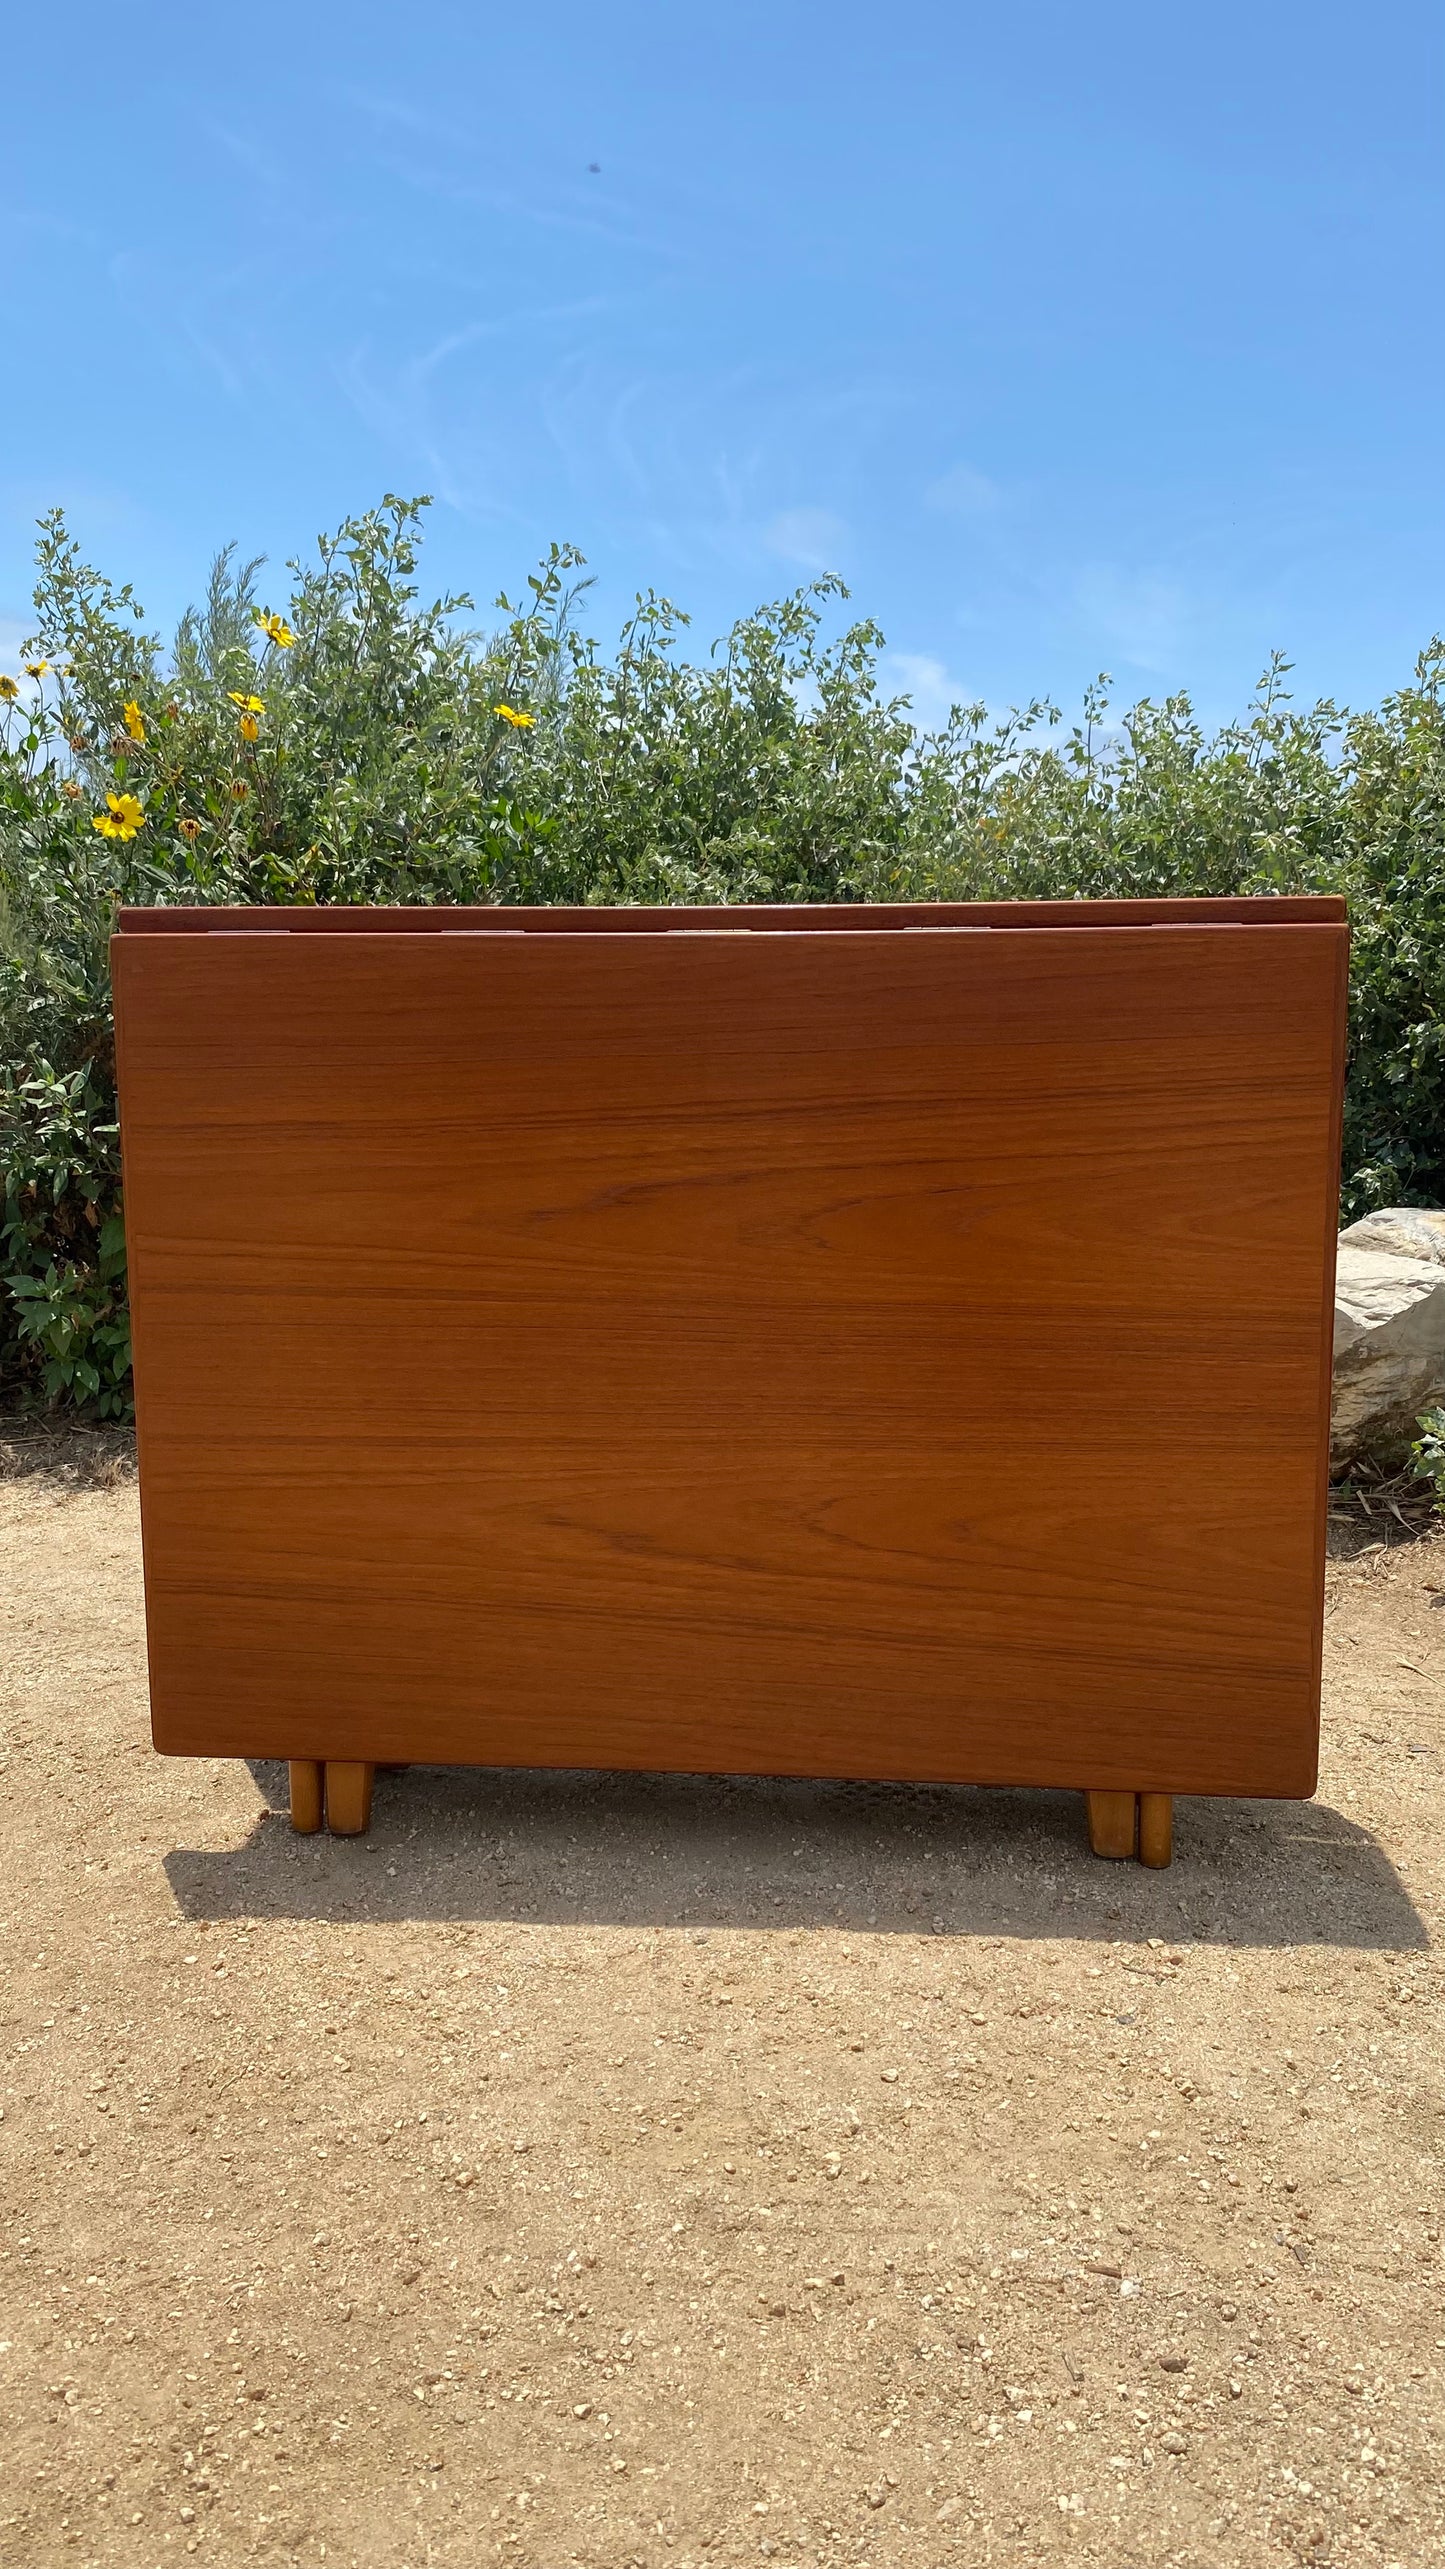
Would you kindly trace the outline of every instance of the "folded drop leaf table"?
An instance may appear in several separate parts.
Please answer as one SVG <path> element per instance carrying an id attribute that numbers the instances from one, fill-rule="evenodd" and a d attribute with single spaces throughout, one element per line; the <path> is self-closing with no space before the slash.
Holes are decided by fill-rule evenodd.
<path id="1" fill-rule="evenodd" d="M 379 1761 L 798 1774 L 1080 1788 L 1097 1852 L 1167 1863 L 1174 1794 L 1306 1796 L 1315 1788 L 1347 924 L 1338 901 L 1272 900 L 718 910 L 124 910 L 113 943 L 154 1740 L 165 1753 L 289 1759 L 296 1826 L 364 1829 Z"/>

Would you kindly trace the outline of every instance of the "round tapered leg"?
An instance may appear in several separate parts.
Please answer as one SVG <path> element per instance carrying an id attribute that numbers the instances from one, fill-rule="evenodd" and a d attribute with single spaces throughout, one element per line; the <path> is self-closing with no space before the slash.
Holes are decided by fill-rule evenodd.
<path id="1" fill-rule="evenodd" d="M 327 1761 L 325 1790 L 327 1825 L 332 1834 L 357 1835 L 365 1833 L 370 1823 L 374 1768 L 371 1763 L 352 1761 Z"/>
<path id="2" fill-rule="evenodd" d="M 1139 1795 L 1139 1859 L 1143 1865 L 1158 1869 L 1169 1867 L 1172 1858 L 1173 1796 L 1167 1793 L 1146 1792 Z"/>
<path id="3" fill-rule="evenodd" d="M 296 1833 L 315 1834 L 322 1826 L 323 1806 L 322 1765 L 316 1760 L 290 1760 L 289 1765 L 289 1787 L 291 1824 Z"/>

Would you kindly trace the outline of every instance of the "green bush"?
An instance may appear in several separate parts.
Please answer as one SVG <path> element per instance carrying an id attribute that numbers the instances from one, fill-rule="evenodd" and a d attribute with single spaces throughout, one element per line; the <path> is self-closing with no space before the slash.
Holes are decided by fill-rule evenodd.
<path id="1" fill-rule="evenodd" d="M 906 700 L 879 693 L 880 633 L 865 621 L 825 634 L 842 585 L 828 580 L 746 619 L 703 660 L 681 649 L 686 620 L 665 598 L 642 596 L 610 656 L 579 631 L 581 557 L 557 546 L 491 630 L 473 629 L 467 597 L 422 601 L 414 579 L 424 503 L 389 499 L 294 564 L 281 608 L 259 594 L 260 565 L 219 556 L 206 597 L 165 648 L 134 599 L 83 563 L 58 513 L 40 526 L 36 638 L 0 686 L 0 1148 L 6 1179 L 0 1254 L 0 1381 L 112 1415 L 126 1406 L 129 1363 L 106 946 L 117 903 L 833 901 L 1339 890 L 1350 902 L 1355 940 L 1342 1209 L 1445 1199 L 1445 647 L 1431 645 L 1409 686 L 1365 714 L 1292 706 L 1277 659 L 1244 719 L 1207 736 L 1185 697 L 1143 702 L 1112 723 L 1102 680 L 1071 729 L 1042 701 L 995 722 L 982 706 L 958 707 L 940 732 L 917 733 Z"/>
<path id="2" fill-rule="evenodd" d="M 1416 1422 L 1422 1433 L 1410 1446 L 1410 1468 L 1412 1477 L 1428 1485 L 1433 1490 L 1434 1510 L 1445 1517 L 1445 1409 L 1436 1408 L 1421 1415 Z"/>

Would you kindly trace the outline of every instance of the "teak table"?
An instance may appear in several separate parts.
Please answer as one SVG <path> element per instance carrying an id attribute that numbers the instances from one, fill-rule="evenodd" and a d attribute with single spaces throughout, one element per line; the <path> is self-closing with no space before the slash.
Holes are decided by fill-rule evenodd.
<path id="1" fill-rule="evenodd" d="M 1080 1786 L 1097 1852 L 1168 1862 L 1173 1794 L 1308 1796 L 1316 1776 L 1333 1267 L 1348 933 L 1339 901 L 1279 900 L 747 910 L 125 910 L 113 943 L 155 1745 L 169 1753 L 289 1759 L 296 1826 L 365 1829 L 376 1762 L 635 1768 Z"/>

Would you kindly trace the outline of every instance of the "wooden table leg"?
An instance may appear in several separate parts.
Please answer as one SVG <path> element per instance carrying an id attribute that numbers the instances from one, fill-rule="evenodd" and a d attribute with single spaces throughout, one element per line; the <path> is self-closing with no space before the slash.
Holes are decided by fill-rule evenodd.
<path id="1" fill-rule="evenodd" d="M 1136 1851 L 1138 1797 L 1133 1791 L 1089 1790 L 1085 1794 L 1091 1850 L 1098 1856 L 1117 1859 L 1132 1859 Z"/>
<path id="2" fill-rule="evenodd" d="M 330 1760 L 326 1762 L 325 1782 L 327 1824 L 332 1834 L 357 1835 L 365 1833 L 370 1823 L 374 1765 L 367 1762 Z"/>
<path id="3" fill-rule="evenodd" d="M 1139 1860 L 1147 1867 L 1164 1868 L 1170 1865 L 1172 1858 L 1173 1795 L 1166 1793 L 1146 1792 L 1139 1795 Z"/>
<path id="4" fill-rule="evenodd" d="M 297 1833 L 310 1834 L 321 1829 L 323 1812 L 322 1768 L 318 1760 L 290 1760 L 289 1765 L 290 1824 Z"/>

